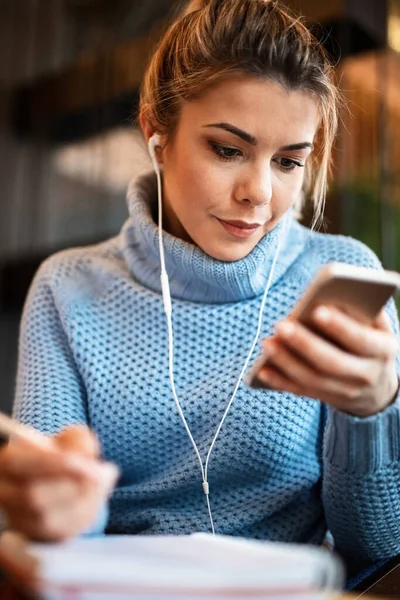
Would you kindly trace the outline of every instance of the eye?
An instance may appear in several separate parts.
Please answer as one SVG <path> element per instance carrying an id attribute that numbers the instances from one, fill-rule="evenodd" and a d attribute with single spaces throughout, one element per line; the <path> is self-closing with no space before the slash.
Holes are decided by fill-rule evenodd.
<path id="1" fill-rule="evenodd" d="M 293 171 L 296 167 L 304 167 L 304 164 L 296 160 L 288 158 L 283 157 L 279 157 L 275 159 L 274 159 L 277 163 L 280 169 L 284 172 L 289 172 Z"/>
<path id="2" fill-rule="evenodd" d="M 233 159 L 238 156 L 242 156 L 241 150 L 231 147 L 221 145 L 214 142 L 209 142 L 212 150 L 220 159 L 229 161 Z"/>

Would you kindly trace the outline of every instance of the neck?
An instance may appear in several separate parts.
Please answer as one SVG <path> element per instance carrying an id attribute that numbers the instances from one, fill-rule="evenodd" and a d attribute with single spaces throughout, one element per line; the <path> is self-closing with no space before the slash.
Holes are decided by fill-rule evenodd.
<path id="1" fill-rule="evenodd" d="M 163 239 L 166 267 L 169 278 L 172 298 L 197 302 L 218 303 L 233 302 L 258 296 L 263 293 L 269 276 L 276 251 L 279 238 L 282 233 L 282 222 L 279 222 L 273 230 L 264 236 L 253 250 L 245 258 L 232 262 L 225 262 L 212 258 L 195 245 L 164 230 Z M 158 227 L 152 215 L 157 203 L 157 183 L 154 175 L 150 174 L 135 181 L 129 188 L 128 199 L 130 218 L 126 224 L 122 233 L 122 248 L 125 259 L 133 275 L 138 282 L 153 291 L 160 292 L 160 265 L 158 241 Z M 303 248 L 305 243 L 305 233 L 289 213 L 287 232 L 280 249 L 271 284 L 273 286 L 295 259 Z"/>

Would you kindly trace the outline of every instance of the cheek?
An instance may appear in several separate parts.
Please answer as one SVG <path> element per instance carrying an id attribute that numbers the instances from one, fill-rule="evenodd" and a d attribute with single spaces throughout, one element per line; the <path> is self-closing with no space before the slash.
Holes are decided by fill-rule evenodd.
<path id="1" fill-rule="evenodd" d="M 275 212 L 280 216 L 296 203 L 300 198 L 302 193 L 303 179 L 304 176 L 302 170 L 298 173 L 288 174 L 283 173 L 278 175 L 273 188 L 273 199 Z"/>
<path id="2" fill-rule="evenodd" d="M 213 209 L 221 204 L 220 198 L 226 198 L 228 183 L 221 172 L 221 169 L 217 168 L 208 161 L 187 161 L 186 163 L 182 163 L 176 178 L 176 187 L 177 197 L 180 197 L 181 208 L 188 214 L 188 217 L 193 216 L 205 211 Z"/>

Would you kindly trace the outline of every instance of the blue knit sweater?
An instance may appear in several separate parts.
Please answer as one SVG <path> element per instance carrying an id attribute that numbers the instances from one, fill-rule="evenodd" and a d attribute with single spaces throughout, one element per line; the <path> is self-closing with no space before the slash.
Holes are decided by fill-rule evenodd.
<path id="1" fill-rule="evenodd" d="M 15 413 L 21 421 L 51 434 L 72 423 L 87 423 L 99 435 L 105 458 L 119 464 L 122 474 L 110 503 L 107 530 L 113 533 L 175 534 L 209 530 L 209 521 L 198 462 L 173 402 L 168 375 L 168 336 L 160 289 L 157 229 L 153 216 L 156 204 L 156 181 L 152 175 L 143 177 L 131 187 L 129 198 L 130 217 L 117 237 L 96 246 L 68 250 L 52 256 L 39 269 L 27 299 L 22 322 Z M 367 418 L 356 418 L 329 408 L 317 401 L 287 393 L 250 389 L 242 382 L 214 448 L 209 465 L 210 499 L 217 533 L 272 540 L 320 544 L 329 528 L 340 551 L 346 556 L 357 556 L 365 562 L 383 558 L 400 551 L 399 400 L 377 415 Z M 259 307 L 281 229 L 279 224 L 244 259 L 230 263 L 214 260 L 195 246 L 167 234 L 163 235 L 172 296 L 175 345 L 175 381 L 183 410 L 204 459 L 243 365 L 256 331 Z M 275 323 L 287 315 L 321 265 L 335 260 L 381 269 L 376 256 L 362 244 L 350 238 L 312 232 L 290 217 L 287 238 L 280 252 L 264 313 L 262 338 L 271 334 Z M 396 334 L 399 326 L 392 301 L 387 308 Z"/>

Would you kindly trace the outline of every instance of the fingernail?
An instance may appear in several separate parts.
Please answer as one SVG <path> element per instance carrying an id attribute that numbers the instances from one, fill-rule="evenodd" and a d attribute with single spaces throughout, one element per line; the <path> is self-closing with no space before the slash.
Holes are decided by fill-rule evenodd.
<path id="1" fill-rule="evenodd" d="M 265 358 L 271 355 L 272 353 L 272 347 L 271 343 L 267 340 L 264 340 L 262 343 L 262 351 L 263 355 Z"/>
<path id="2" fill-rule="evenodd" d="M 107 488 L 112 489 L 115 485 L 118 479 L 120 472 L 117 466 L 113 463 L 105 463 L 101 465 L 102 471 L 102 477 L 105 484 Z"/>
<path id="3" fill-rule="evenodd" d="M 326 307 L 320 306 L 314 312 L 314 313 L 316 317 L 319 321 L 328 322 L 329 322 L 330 318 L 331 318 L 331 314 L 330 312 Z"/>
<path id="4" fill-rule="evenodd" d="M 284 321 L 282 322 L 281 322 L 276 325 L 276 329 L 281 336 L 285 338 L 288 338 L 295 333 L 295 325 L 292 323 L 288 321 Z"/>
<path id="5" fill-rule="evenodd" d="M 76 471 L 84 473 L 88 471 L 92 471 L 95 463 L 93 463 L 86 458 L 81 456 L 74 453 L 68 453 L 63 456 L 63 460 L 66 467 Z"/>
<path id="6" fill-rule="evenodd" d="M 70 453 L 64 456 L 65 466 L 70 469 L 83 476 L 88 476 L 96 479 L 103 477 L 103 465 L 96 460 L 74 453 Z"/>

